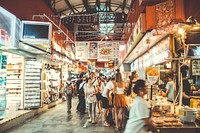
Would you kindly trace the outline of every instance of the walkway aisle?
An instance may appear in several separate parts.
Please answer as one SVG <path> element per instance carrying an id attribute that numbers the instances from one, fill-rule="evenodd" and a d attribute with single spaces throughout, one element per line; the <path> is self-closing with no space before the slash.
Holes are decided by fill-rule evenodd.
<path id="1" fill-rule="evenodd" d="M 11 129 L 6 132 L 7 133 L 114 133 L 114 128 L 112 127 L 105 127 L 103 126 L 102 117 L 101 115 L 98 115 L 98 119 L 97 124 L 92 124 L 87 122 L 88 120 L 88 114 L 82 115 L 76 112 L 77 100 L 77 98 L 73 98 L 72 106 L 72 112 L 71 114 L 67 114 L 66 107 L 66 102 L 60 104 L 53 108 L 52 108 L 45 112 L 27 121 L 25 121 L 25 123 Z"/>

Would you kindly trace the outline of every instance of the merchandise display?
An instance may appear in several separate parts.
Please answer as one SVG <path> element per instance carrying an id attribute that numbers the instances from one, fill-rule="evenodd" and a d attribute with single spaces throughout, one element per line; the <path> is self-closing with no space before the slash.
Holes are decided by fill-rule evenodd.
<path id="1" fill-rule="evenodd" d="M 46 70 L 46 86 L 45 88 L 48 93 L 48 96 L 51 102 L 58 100 L 59 91 L 60 87 L 60 79 L 61 81 L 60 72 L 60 68 L 56 68 L 55 66 L 52 66 Z"/>
<path id="2" fill-rule="evenodd" d="M 25 82 L 24 99 L 24 107 L 25 109 L 40 108 L 41 106 L 41 91 L 40 93 L 41 87 L 41 75 L 42 63 L 41 63 L 34 59 L 26 59 L 26 63 Z"/>
<path id="3" fill-rule="evenodd" d="M 6 78 L 5 80 L 6 76 L 6 69 L 0 69 L 0 119 L 2 119 L 6 117 Z"/>
<path id="4" fill-rule="evenodd" d="M 15 109 L 13 110 L 23 109 L 23 67 L 24 59 L 23 57 L 8 53 L 7 56 L 7 74 L 6 81 L 7 79 L 6 83 L 7 93 L 7 108 L 9 108 L 11 110 Z M 13 105 L 14 103 L 16 106 L 15 108 Z"/>
<path id="5" fill-rule="evenodd" d="M 68 69 L 67 65 L 63 65 L 62 68 L 62 82 L 66 81 L 69 76 L 68 73 Z"/>

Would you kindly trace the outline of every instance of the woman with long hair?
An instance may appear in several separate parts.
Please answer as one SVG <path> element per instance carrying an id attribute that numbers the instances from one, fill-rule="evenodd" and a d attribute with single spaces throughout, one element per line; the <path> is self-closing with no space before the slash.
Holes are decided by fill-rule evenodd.
<path id="1" fill-rule="evenodd" d="M 98 76 L 97 81 L 96 87 L 98 92 L 96 96 L 97 96 L 97 104 L 99 112 L 97 113 L 101 114 L 102 110 L 102 92 L 104 85 L 105 87 L 104 83 L 100 77 L 99 78 Z"/>
<path id="2" fill-rule="evenodd" d="M 93 124 L 97 123 L 95 122 L 96 110 L 96 104 L 97 100 L 96 96 L 97 92 L 95 88 L 92 83 L 92 81 L 89 77 L 88 82 L 88 84 L 85 89 L 86 98 L 85 98 L 89 108 L 89 114 L 90 120 L 88 121 L 93 123 L 91 124 Z"/>
<path id="3" fill-rule="evenodd" d="M 124 93 L 125 85 L 123 81 L 121 80 L 116 80 L 117 82 L 115 83 L 113 91 L 114 95 L 114 99 L 113 103 L 114 107 L 115 117 L 116 130 L 118 131 L 122 130 L 123 114 L 123 110 L 126 105 L 125 97 Z"/>
<path id="4" fill-rule="evenodd" d="M 133 89 L 134 93 L 138 94 L 137 95 L 134 100 L 131 106 L 131 108 L 129 114 L 129 118 L 126 125 L 124 133 L 148 133 L 150 129 L 152 132 L 156 132 L 156 127 L 152 122 L 152 121 L 150 117 L 150 111 L 148 107 L 149 107 L 147 102 L 144 98 L 144 97 L 147 93 L 147 89 L 145 85 L 145 81 L 143 80 L 137 80 Z"/>

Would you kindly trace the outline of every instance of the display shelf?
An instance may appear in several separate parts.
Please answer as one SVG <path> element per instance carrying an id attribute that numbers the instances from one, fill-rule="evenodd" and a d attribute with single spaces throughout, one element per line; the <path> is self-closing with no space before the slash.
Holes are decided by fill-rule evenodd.
<path id="1" fill-rule="evenodd" d="M 25 82 L 24 99 L 24 108 L 27 109 L 31 109 L 40 108 L 41 106 L 41 75 L 42 63 L 41 63 L 35 59 L 26 59 L 26 63 Z"/>
<path id="2" fill-rule="evenodd" d="M 5 88 L 6 84 L 6 69 L 0 69 L 0 80 L 1 78 L 0 85 L 0 119 L 4 119 L 6 116 L 6 100 L 7 102 L 6 95 L 6 86 Z"/>
<path id="3" fill-rule="evenodd" d="M 7 54 L 8 62 L 6 67 L 7 71 L 7 82 L 6 86 L 7 90 L 7 108 L 9 108 L 14 104 L 17 102 L 19 106 L 18 108 L 21 109 L 23 109 L 23 75 L 24 71 L 23 67 L 24 61 L 24 57 L 12 54 Z"/>

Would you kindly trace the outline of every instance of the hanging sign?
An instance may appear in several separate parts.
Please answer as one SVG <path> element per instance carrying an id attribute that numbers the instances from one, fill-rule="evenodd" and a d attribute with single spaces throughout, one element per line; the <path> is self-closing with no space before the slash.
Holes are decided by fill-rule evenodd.
<path id="1" fill-rule="evenodd" d="M 115 58 L 119 58 L 119 43 L 117 42 L 105 42 L 103 43 L 99 43 L 98 46 L 98 58 L 102 59 Z"/>
<path id="2" fill-rule="evenodd" d="M 101 43 L 103 44 L 98 44 L 98 58 L 105 58 L 103 59 L 107 58 L 111 58 L 112 54 L 112 43 Z"/>
<path id="3" fill-rule="evenodd" d="M 192 60 L 192 75 L 200 75 L 200 60 Z"/>
<path id="4" fill-rule="evenodd" d="M 87 59 L 88 57 L 88 46 L 89 44 L 85 42 L 78 42 L 76 45 L 76 59 Z"/>
<path id="5" fill-rule="evenodd" d="M 97 58 L 97 51 L 98 53 L 97 48 L 97 42 L 90 42 L 89 45 L 89 58 Z"/>
<path id="6" fill-rule="evenodd" d="M 151 57 L 152 59 L 152 63 L 153 65 L 165 62 L 167 57 L 168 59 L 170 56 L 170 48 L 169 50 L 170 45 L 170 41 L 169 39 L 171 38 L 167 38 L 165 39 L 160 42 L 150 50 Z"/>

